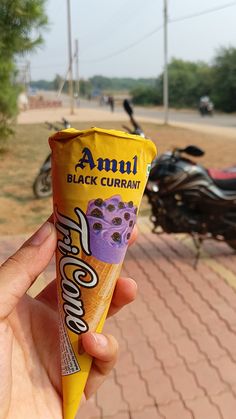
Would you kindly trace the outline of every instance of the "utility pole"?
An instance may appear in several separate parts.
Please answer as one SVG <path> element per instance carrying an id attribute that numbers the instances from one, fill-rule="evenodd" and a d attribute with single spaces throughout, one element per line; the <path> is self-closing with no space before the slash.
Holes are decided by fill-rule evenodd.
<path id="1" fill-rule="evenodd" d="M 67 10 L 68 30 L 68 45 L 69 65 L 69 69 L 68 73 L 69 79 L 69 87 L 70 107 L 70 111 L 71 115 L 74 114 L 74 105 L 73 78 L 72 61 L 73 63 L 72 54 L 72 50 L 71 31 L 71 17 L 70 4 L 70 0 L 67 0 Z"/>
<path id="2" fill-rule="evenodd" d="M 75 58 L 76 74 L 76 87 L 77 99 L 77 103 L 79 103 L 79 43 L 77 38 L 75 41 Z"/>
<path id="3" fill-rule="evenodd" d="M 164 0 L 164 72 L 163 89 L 164 109 L 164 124 L 168 124 L 169 103 L 168 82 L 168 14 L 167 1 L 169 0 Z"/>

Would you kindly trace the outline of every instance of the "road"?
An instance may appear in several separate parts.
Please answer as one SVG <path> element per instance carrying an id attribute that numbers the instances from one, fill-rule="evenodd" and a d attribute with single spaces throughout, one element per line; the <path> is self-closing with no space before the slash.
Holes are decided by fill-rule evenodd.
<path id="1" fill-rule="evenodd" d="M 219 114 L 217 113 L 212 117 L 209 116 L 203 117 L 200 116 L 196 110 L 196 112 L 192 111 L 172 110 L 172 108 L 169 112 L 169 122 L 182 122 L 187 123 L 202 124 L 223 127 L 227 127 L 236 128 L 236 115 Z M 159 119 L 164 120 L 164 111 L 157 108 L 155 109 L 148 109 L 136 107 L 138 108 L 134 110 L 137 116 L 144 116 L 155 117 Z"/>
<path id="2" fill-rule="evenodd" d="M 169 109 L 169 123 L 179 123 L 199 125 L 209 127 L 236 128 L 236 114 L 228 114 L 215 112 L 213 117 L 208 116 L 204 117 L 200 116 L 197 110 L 179 110 Z M 161 107 L 145 107 L 135 106 L 135 115 L 138 119 L 139 117 L 144 118 L 155 120 L 158 122 L 164 122 L 164 109 Z M 94 100 L 89 101 L 81 98 L 79 107 L 82 109 L 89 109 L 106 110 L 109 108 L 99 106 L 99 100 L 94 99 Z M 70 108 L 70 101 L 68 95 L 62 94 L 60 98 L 62 101 L 63 107 Z M 122 106 L 116 104 L 115 109 L 115 114 L 121 114 L 123 120 L 124 111 Z M 55 98 L 55 92 L 45 92 L 41 92 L 43 96 L 49 99 Z M 77 105 L 75 99 L 75 107 Z"/>
<path id="3" fill-rule="evenodd" d="M 209 125 L 214 126 L 236 128 L 236 114 L 230 115 L 222 113 L 215 113 L 213 117 L 209 116 L 204 117 L 200 116 L 197 111 L 187 110 L 177 110 L 169 109 L 169 122 L 181 122 L 188 123 Z M 164 121 L 164 109 L 160 107 L 152 107 L 148 108 L 137 106 L 135 106 L 135 114 L 138 120 L 139 115 L 141 117 L 155 118 L 160 121 L 160 120 Z M 82 100 L 80 106 L 83 107 L 94 108 L 98 108 L 98 103 L 95 101 L 90 101 Z M 122 106 L 115 106 L 115 112 L 123 113 L 124 111 Z"/>

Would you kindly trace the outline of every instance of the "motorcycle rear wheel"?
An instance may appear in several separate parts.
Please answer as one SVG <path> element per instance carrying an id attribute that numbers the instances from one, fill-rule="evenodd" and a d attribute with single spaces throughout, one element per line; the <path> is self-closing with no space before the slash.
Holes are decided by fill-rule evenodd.
<path id="1" fill-rule="evenodd" d="M 229 246 L 236 251 L 236 239 L 232 240 L 228 240 L 226 241 Z"/>
<path id="2" fill-rule="evenodd" d="M 51 170 L 46 171 L 48 172 L 39 173 L 39 175 L 37 176 L 33 185 L 33 190 L 35 197 L 40 199 L 42 198 L 46 198 L 52 195 L 52 189 L 51 174 Z"/>

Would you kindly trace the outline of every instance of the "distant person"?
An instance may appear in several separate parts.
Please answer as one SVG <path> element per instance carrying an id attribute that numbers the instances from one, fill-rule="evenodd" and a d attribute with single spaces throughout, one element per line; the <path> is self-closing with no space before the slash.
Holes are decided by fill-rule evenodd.
<path id="1" fill-rule="evenodd" d="M 111 112 L 114 112 L 114 100 L 113 96 L 109 96 L 108 99 L 108 105 L 110 106 Z"/>
<path id="2" fill-rule="evenodd" d="M 29 101 L 26 93 L 25 92 L 21 92 L 18 98 L 18 107 L 20 111 L 26 111 L 29 107 Z"/>

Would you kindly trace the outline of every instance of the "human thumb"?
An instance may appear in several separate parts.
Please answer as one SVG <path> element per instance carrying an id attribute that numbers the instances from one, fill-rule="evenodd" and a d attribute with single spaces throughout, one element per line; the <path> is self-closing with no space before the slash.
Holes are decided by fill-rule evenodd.
<path id="1" fill-rule="evenodd" d="M 12 311 L 39 274 L 43 271 L 50 261 L 55 250 L 56 244 L 56 233 L 54 225 L 48 221 L 43 224 L 37 232 L 24 243 L 22 247 L 3 264 L 0 268 L 0 320 L 6 318 Z"/>

